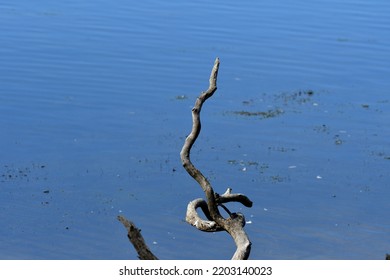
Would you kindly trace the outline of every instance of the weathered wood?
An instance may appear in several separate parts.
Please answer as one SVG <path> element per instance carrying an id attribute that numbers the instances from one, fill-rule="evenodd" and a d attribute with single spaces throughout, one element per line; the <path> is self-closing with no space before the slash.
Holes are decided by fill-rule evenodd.
<path id="1" fill-rule="evenodd" d="M 245 219 L 243 215 L 239 213 L 231 213 L 222 203 L 233 201 L 239 202 L 248 207 L 252 207 L 252 202 L 245 195 L 239 194 L 232 194 L 230 188 L 221 196 L 215 193 L 210 183 L 207 179 L 193 164 L 190 159 L 190 152 L 193 145 L 199 135 L 201 129 L 200 114 L 203 104 L 206 100 L 214 94 L 217 89 L 217 79 L 220 61 L 216 58 L 209 80 L 209 88 L 198 97 L 192 110 L 192 118 L 193 122 L 191 132 L 186 138 L 180 154 L 182 165 L 191 177 L 197 181 L 205 193 L 207 202 L 201 199 L 197 199 L 189 203 L 187 208 L 186 221 L 200 230 L 205 231 L 218 231 L 225 230 L 230 234 L 236 243 L 237 249 L 232 259 L 248 259 L 251 248 L 251 243 L 247 235 L 243 229 L 245 225 Z M 229 218 L 223 218 L 219 211 L 218 206 L 222 206 L 229 214 Z M 196 211 L 200 206 L 208 220 L 204 220 L 200 218 Z"/>
<path id="2" fill-rule="evenodd" d="M 133 222 L 128 220 L 122 216 L 117 216 L 118 220 L 124 225 L 128 232 L 128 237 L 130 241 L 133 245 L 138 254 L 138 258 L 142 260 L 156 260 L 158 259 L 150 250 L 146 244 L 144 239 L 141 234 L 141 230 L 137 228 Z"/>
<path id="3" fill-rule="evenodd" d="M 192 110 L 192 117 L 193 121 L 191 133 L 187 136 L 181 151 L 180 155 L 183 166 L 190 176 L 197 181 L 205 193 L 206 197 L 206 201 L 200 198 L 192 201 L 187 205 L 186 221 L 198 229 L 206 232 L 227 231 L 233 238 L 237 248 L 232 259 L 248 259 L 251 248 L 251 243 L 247 235 L 243 229 L 245 225 L 245 217 L 240 213 L 231 213 L 224 204 L 230 202 L 239 202 L 248 207 L 252 207 L 252 202 L 249 198 L 242 194 L 233 194 L 231 188 L 228 188 L 224 194 L 220 195 L 214 191 L 210 183 L 207 179 L 193 164 L 190 159 L 190 151 L 198 136 L 201 129 L 200 114 L 203 104 L 208 98 L 212 96 L 217 89 L 217 79 L 219 67 L 219 59 L 217 58 L 212 69 L 209 81 L 209 88 L 198 97 Z M 138 254 L 138 257 L 143 260 L 156 260 L 158 259 L 150 250 L 146 244 L 139 230 L 133 223 L 122 216 L 118 216 L 118 220 L 124 225 L 128 232 L 128 237 Z M 218 207 L 220 206 L 228 213 L 229 217 L 225 219 L 220 213 Z M 208 220 L 205 220 L 200 217 L 197 212 L 198 207 L 202 210 Z"/>

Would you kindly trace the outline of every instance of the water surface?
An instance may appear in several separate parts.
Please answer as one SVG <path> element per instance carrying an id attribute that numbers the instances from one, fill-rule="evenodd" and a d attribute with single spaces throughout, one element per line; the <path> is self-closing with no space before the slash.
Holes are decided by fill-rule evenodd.
<path id="1" fill-rule="evenodd" d="M 179 152 L 191 125 L 191 109 L 197 95 L 208 87 L 208 79 L 215 57 L 221 60 L 217 93 L 204 105 L 202 132 L 192 151 L 192 160 L 211 181 L 216 191 L 222 193 L 227 187 L 249 196 L 255 203 L 249 210 L 233 204 L 231 210 L 244 212 L 248 222 L 246 229 L 252 242 L 251 259 L 381 259 L 390 251 L 389 188 L 390 145 L 388 79 L 390 41 L 388 33 L 390 5 L 384 0 L 368 1 L 237 1 L 142 1 L 42 1 L 38 4 L 19 0 L 0 4 L 0 86 L 0 128 L 2 132 L 0 164 L 0 259 L 135 259 L 136 254 L 128 241 L 123 226 L 115 219 L 118 214 L 124 215 L 138 225 L 155 254 L 163 259 L 228 259 L 234 253 L 234 244 L 226 233 L 208 234 L 197 231 L 183 221 L 188 201 L 204 195 L 180 165 Z"/>

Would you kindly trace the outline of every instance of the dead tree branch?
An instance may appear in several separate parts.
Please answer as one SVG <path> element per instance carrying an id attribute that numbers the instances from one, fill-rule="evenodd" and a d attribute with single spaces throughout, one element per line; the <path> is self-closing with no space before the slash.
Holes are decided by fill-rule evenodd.
<path id="1" fill-rule="evenodd" d="M 133 245 L 138 254 L 138 258 L 142 260 L 156 260 L 158 259 L 150 250 L 146 244 L 141 234 L 141 230 L 136 227 L 133 222 L 132 222 L 128 220 L 122 216 L 117 216 L 118 220 L 123 224 L 128 231 L 128 236 L 129 240 Z"/>
<path id="2" fill-rule="evenodd" d="M 243 229 L 245 225 L 245 217 L 240 213 L 232 213 L 222 204 L 233 201 L 242 203 L 244 206 L 251 207 L 252 203 L 245 195 L 239 194 L 232 194 L 230 187 L 222 196 L 215 193 L 210 183 L 207 179 L 193 164 L 190 159 L 190 152 L 193 145 L 199 135 L 201 129 L 200 114 L 203 104 L 208 98 L 212 96 L 217 89 L 217 78 L 219 67 L 219 59 L 217 58 L 212 69 L 209 81 L 209 88 L 198 97 L 192 110 L 192 118 L 193 122 L 191 132 L 187 137 L 182 148 L 180 155 L 183 166 L 190 176 L 197 181 L 205 193 L 207 202 L 202 199 L 197 199 L 189 203 L 187 208 L 186 221 L 200 230 L 209 232 L 225 230 L 231 235 L 235 242 L 237 247 L 236 252 L 231 259 L 247 259 L 250 253 L 251 243 L 247 235 Z M 221 206 L 229 214 L 229 218 L 225 219 L 219 212 L 218 206 Z M 208 220 L 204 220 L 200 218 L 196 211 L 197 208 L 201 208 Z"/>
<path id="3" fill-rule="evenodd" d="M 190 151 L 198 136 L 201 129 L 200 114 L 203 103 L 214 94 L 217 88 L 217 78 L 219 66 L 219 59 L 217 58 L 212 69 L 209 81 L 209 88 L 198 97 L 192 110 L 192 115 L 193 123 L 191 132 L 187 137 L 182 148 L 180 155 L 183 166 L 190 176 L 197 181 L 205 193 L 207 202 L 200 198 L 190 201 L 187 207 L 186 221 L 200 230 L 208 232 L 227 231 L 232 237 L 236 244 L 237 249 L 232 258 L 236 260 L 241 259 L 241 260 L 248 259 L 251 248 L 251 243 L 247 235 L 243 229 L 245 225 L 245 217 L 240 213 L 231 213 L 224 203 L 233 202 L 239 202 L 248 207 L 252 207 L 252 202 L 249 198 L 242 194 L 233 194 L 231 188 L 228 188 L 224 194 L 220 195 L 214 191 L 210 183 L 207 179 L 192 163 L 190 159 Z M 146 244 L 139 230 L 133 223 L 122 216 L 118 216 L 118 220 L 124 225 L 128 232 L 128 237 L 138 254 L 139 259 L 146 260 L 156 260 L 158 259 L 150 250 Z M 228 213 L 229 217 L 225 219 L 219 212 L 218 205 Z M 200 217 L 197 212 L 197 208 L 201 208 L 207 219 L 206 221 Z"/>

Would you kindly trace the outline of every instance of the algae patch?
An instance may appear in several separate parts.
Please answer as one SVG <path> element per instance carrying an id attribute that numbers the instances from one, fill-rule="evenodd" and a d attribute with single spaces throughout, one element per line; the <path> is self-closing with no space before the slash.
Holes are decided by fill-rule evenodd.
<path id="1" fill-rule="evenodd" d="M 234 111 L 230 112 L 231 114 L 243 116 L 248 117 L 252 117 L 267 118 L 271 118 L 279 116 L 279 115 L 284 113 L 285 112 L 281 109 L 278 108 L 276 109 L 265 111 L 248 111 L 244 110 L 238 111 Z"/>

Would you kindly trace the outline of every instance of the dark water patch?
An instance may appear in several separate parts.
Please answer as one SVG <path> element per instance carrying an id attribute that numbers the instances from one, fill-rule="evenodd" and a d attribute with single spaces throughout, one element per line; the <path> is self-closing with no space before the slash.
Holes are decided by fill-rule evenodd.
<path id="1" fill-rule="evenodd" d="M 295 104 L 303 104 L 311 101 L 311 97 L 313 96 L 314 92 L 313 90 L 301 90 L 290 93 L 282 93 L 274 95 L 274 101 L 277 103 L 281 102 L 285 105 L 288 105 L 292 103 Z"/>
<path id="2" fill-rule="evenodd" d="M 281 114 L 283 114 L 284 111 L 280 109 L 274 109 L 276 110 L 260 111 L 255 112 L 247 111 L 235 111 L 231 112 L 231 114 L 248 117 L 257 117 L 266 119 L 275 117 Z"/>
<path id="3" fill-rule="evenodd" d="M 46 171 L 45 173 L 46 164 L 36 163 L 32 163 L 27 166 L 16 166 L 13 164 L 5 164 L 1 167 L 0 172 L 1 182 L 6 183 L 4 182 L 26 181 L 24 182 L 33 181 L 43 181 L 47 180 L 48 175 Z"/>
<path id="4" fill-rule="evenodd" d="M 298 109 L 297 105 L 298 106 L 307 103 L 317 105 L 312 99 L 314 92 L 313 90 L 300 90 L 292 92 L 287 92 L 272 94 L 262 94 L 255 99 L 245 100 L 240 103 L 247 108 L 246 109 L 228 112 L 224 113 L 228 115 L 230 114 L 247 117 L 256 117 L 261 119 L 265 119 L 277 117 L 288 112 L 300 112 L 305 109 Z M 270 109 L 263 111 L 248 110 L 248 108 L 265 107 L 273 107 Z"/>

